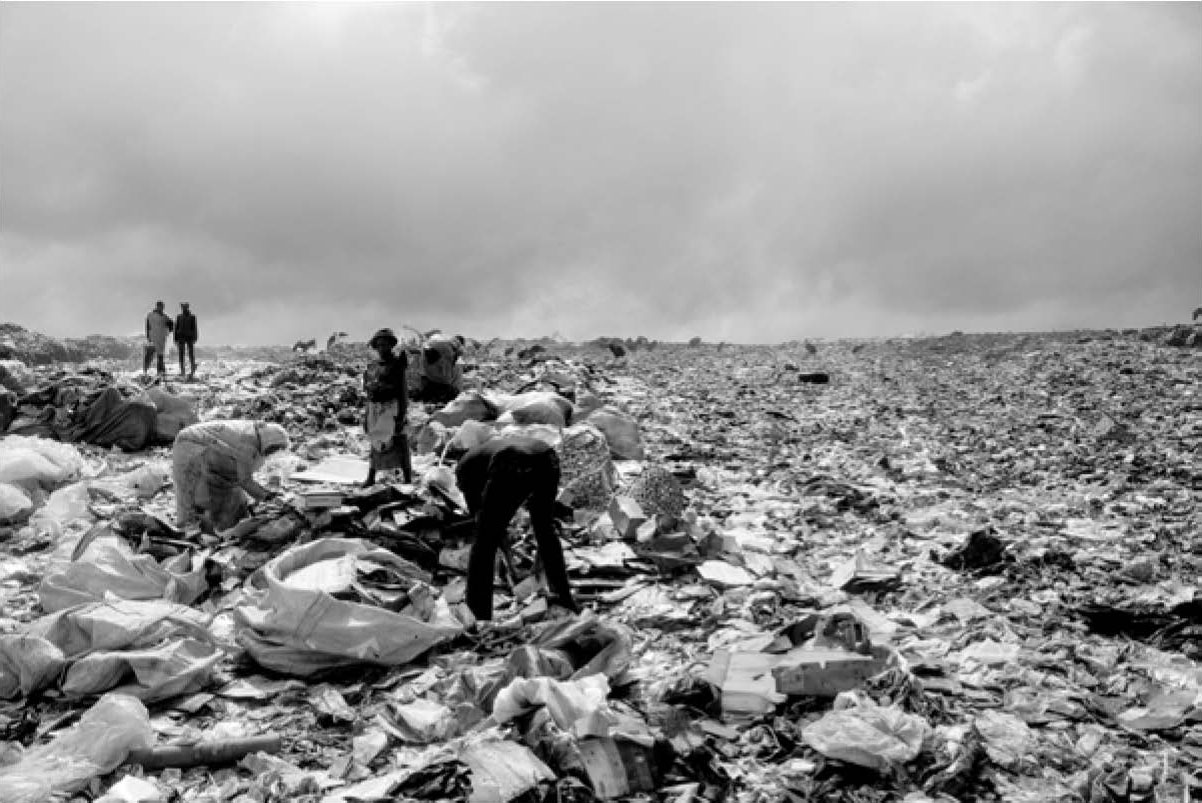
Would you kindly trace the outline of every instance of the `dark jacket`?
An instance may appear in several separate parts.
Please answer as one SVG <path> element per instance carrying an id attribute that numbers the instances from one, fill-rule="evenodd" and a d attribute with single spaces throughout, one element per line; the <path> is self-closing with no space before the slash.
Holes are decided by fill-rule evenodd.
<path id="1" fill-rule="evenodd" d="M 538 460 L 555 449 L 542 441 L 528 436 L 493 437 L 473 448 L 460 458 L 456 467 L 456 479 L 458 487 L 468 505 L 469 511 L 474 514 L 480 510 L 486 488 L 492 476 L 495 466 L 495 458 L 499 455 L 505 455 L 510 465 Z"/>
<path id="2" fill-rule="evenodd" d="M 198 339 L 198 324 L 196 316 L 190 312 L 182 312 L 175 318 L 174 331 L 174 340 L 177 342 L 184 342 L 195 343 Z"/>
<path id="3" fill-rule="evenodd" d="M 402 419 L 407 408 L 407 355 L 402 352 L 384 363 L 378 360 L 369 364 L 364 375 L 364 389 L 369 401 L 382 403 L 397 400 L 400 405 L 400 413 L 398 417 Z"/>

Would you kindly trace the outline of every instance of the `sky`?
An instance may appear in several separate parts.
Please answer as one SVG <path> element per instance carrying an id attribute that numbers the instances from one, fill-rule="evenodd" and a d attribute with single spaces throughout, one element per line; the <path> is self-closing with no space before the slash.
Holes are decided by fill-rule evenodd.
<path id="1" fill-rule="evenodd" d="M 138 333 L 154 301 L 190 301 L 209 344 L 286 344 L 342 330 L 363 341 L 378 327 L 442 328 L 472 337 L 610 336 L 761 343 L 827 338 L 1142 326 L 1184 321 L 1202 301 L 1202 3 L 333 3 L 34 3 L 0 3 L 0 319 L 60 337 Z"/>

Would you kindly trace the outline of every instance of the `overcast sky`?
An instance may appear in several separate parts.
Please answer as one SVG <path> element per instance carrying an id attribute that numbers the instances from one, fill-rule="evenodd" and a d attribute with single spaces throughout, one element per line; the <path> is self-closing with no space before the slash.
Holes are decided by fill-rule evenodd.
<path id="1" fill-rule="evenodd" d="M 0 319 L 59 336 L 137 333 L 154 300 L 191 301 L 208 343 L 285 343 L 342 330 L 361 340 L 381 326 L 443 327 L 472 336 L 610 335 L 759 342 L 821 337 L 1155 325 L 1185 320 L 1202 299 L 1202 3 L 636 4 L 2 3 L 0 7 Z"/>

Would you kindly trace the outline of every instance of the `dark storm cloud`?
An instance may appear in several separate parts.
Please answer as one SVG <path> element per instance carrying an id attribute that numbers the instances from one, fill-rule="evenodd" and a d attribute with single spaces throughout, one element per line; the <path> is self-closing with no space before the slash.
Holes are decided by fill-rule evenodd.
<path id="1" fill-rule="evenodd" d="M 231 342 L 280 342 L 342 328 L 361 338 L 381 323 L 444 326 L 478 335 L 607 334 L 756 341 L 912 331 L 1138 325 L 1180 318 L 1202 298 L 1202 7 L 1195 4 L 103 4 L 0 5 L 0 318 L 58 334 L 135 331 L 154 298 L 192 300 L 211 338 Z"/>

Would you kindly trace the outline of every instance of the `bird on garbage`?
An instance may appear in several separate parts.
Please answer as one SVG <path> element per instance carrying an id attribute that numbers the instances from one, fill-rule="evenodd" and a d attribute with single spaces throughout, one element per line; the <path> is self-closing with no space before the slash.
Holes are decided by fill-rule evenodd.
<path id="1" fill-rule="evenodd" d="M 808 354 L 812 356 L 817 354 L 818 350 L 816 346 L 811 343 L 807 342 L 805 344 L 805 348 Z"/>

